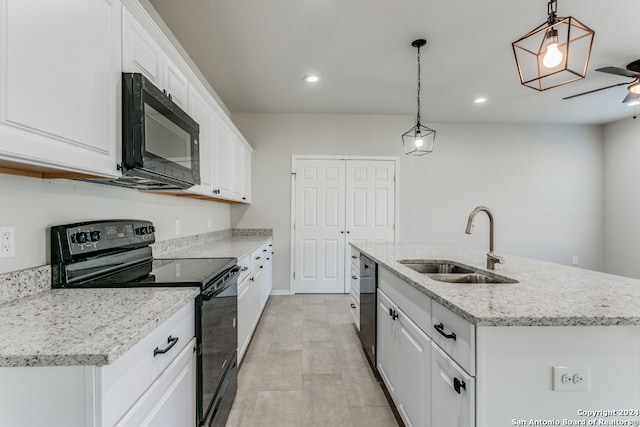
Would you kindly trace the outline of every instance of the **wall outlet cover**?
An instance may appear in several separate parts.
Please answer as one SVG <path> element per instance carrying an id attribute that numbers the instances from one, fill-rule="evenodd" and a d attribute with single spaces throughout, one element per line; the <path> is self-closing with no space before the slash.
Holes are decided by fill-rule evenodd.
<path id="1" fill-rule="evenodd" d="M 589 366 L 576 366 L 572 367 L 552 367 L 553 383 L 553 391 L 580 391 L 589 390 L 589 378 L 590 370 Z"/>

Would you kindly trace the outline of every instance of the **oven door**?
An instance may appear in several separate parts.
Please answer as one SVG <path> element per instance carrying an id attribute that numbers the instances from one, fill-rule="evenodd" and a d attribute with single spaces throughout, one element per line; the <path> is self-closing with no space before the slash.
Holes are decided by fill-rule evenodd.
<path id="1" fill-rule="evenodd" d="M 212 413 L 219 406 L 214 404 L 220 391 L 225 392 L 229 388 L 224 386 L 225 375 L 229 372 L 231 368 L 235 370 L 237 340 L 237 272 L 236 275 L 214 292 L 208 292 L 205 288 L 199 297 L 196 307 L 196 336 L 198 344 L 197 369 L 198 389 L 198 414 L 201 426 L 207 419 L 212 419 Z"/>

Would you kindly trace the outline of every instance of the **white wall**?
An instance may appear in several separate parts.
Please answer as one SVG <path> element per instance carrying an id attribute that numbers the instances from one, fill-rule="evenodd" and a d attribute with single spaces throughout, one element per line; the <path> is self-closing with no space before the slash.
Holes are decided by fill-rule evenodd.
<path id="1" fill-rule="evenodd" d="M 637 259 L 640 255 L 640 237 L 639 230 L 640 208 L 640 121 L 630 118 L 609 124 L 604 127 L 605 203 L 605 223 L 604 227 L 605 235 L 604 245 L 605 249 L 605 271 L 611 273 L 637 278 L 640 278 L 640 263 Z"/>
<path id="2" fill-rule="evenodd" d="M 468 215 L 475 206 L 485 205 L 491 208 L 496 218 L 496 253 L 513 254 L 571 265 L 573 255 L 579 256 L 579 266 L 592 269 L 603 269 L 603 191 L 602 128 L 597 126 L 446 123 L 428 123 L 438 131 L 434 153 L 423 157 L 403 156 L 400 134 L 414 125 L 412 117 L 400 116 L 275 114 L 237 113 L 232 115 L 233 120 L 255 149 L 253 159 L 252 206 L 232 206 L 232 227 L 274 227 L 274 289 L 289 290 L 290 238 L 290 186 L 291 158 L 292 154 L 399 156 L 400 242 L 435 242 L 488 249 L 488 219 L 478 216 L 472 236 L 464 234 Z"/>
<path id="3" fill-rule="evenodd" d="M 16 258 L 0 258 L 0 273 L 43 265 L 49 262 L 47 257 L 48 251 L 47 226 L 79 221 L 120 218 L 143 219 L 151 220 L 156 227 L 156 240 L 159 241 L 229 228 L 230 208 L 227 204 L 149 194 L 134 190 L 68 180 L 46 180 L 19 176 L 0 174 L 0 226 L 16 226 Z M 175 219 L 181 220 L 181 235 L 175 235 Z"/>

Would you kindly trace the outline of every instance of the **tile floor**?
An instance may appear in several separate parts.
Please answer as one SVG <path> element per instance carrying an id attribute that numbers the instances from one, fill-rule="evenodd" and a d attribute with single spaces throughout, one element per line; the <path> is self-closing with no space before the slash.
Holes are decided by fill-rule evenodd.
<path id="1" fill-rule="evenodd" d="M 227 427 L 316 427 L 398 427 L 397 423 L 380 386 L 371 371 L 351 322 L 349 295 L 293 295 L 270 297 L 238 375 L 238 389 L 233 408 L 227 422 Z"/>

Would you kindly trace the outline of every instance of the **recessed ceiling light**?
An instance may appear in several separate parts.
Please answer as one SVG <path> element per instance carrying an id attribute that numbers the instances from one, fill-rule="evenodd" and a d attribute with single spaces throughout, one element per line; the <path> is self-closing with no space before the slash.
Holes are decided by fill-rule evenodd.
<path id="1" fill-rule="evenodd" d="M 487 99 L 483 97 L 479 97 L 474 100 L 474 103 L 479 104 L 484 103 L 488 100 Z"/>
<path id="2" fill-rule="evenodd" d="M 319 81 L 321 79 L 316 75 L 308 75 L 304 77 L 303 80 L 308 83 L 315 83 Z"/>

